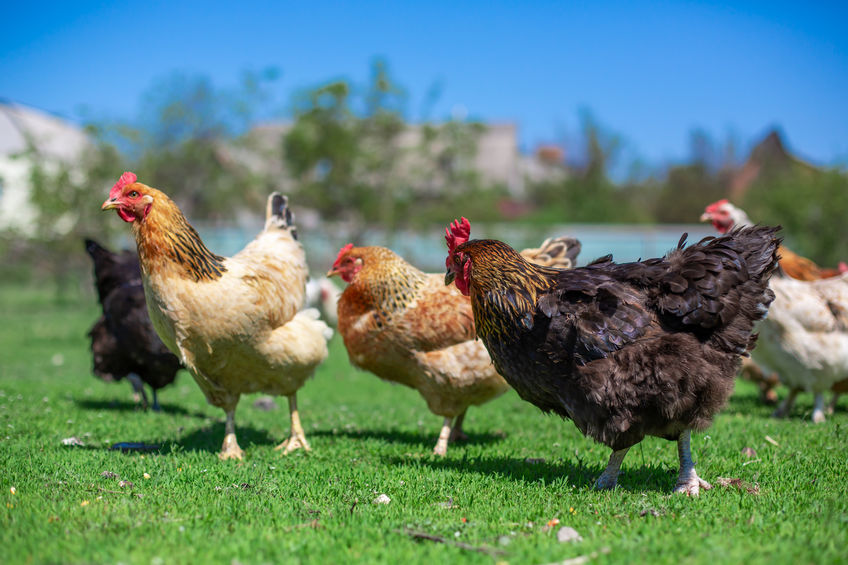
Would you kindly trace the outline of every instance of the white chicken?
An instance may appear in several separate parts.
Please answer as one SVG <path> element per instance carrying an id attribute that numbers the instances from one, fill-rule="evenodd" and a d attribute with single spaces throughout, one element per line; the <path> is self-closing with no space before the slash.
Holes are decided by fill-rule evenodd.
<path id="1" fill-rule="evenodd" d="M 779 417 L 785 416 L 790 412 L 799 391 L 812 392 L 815 396 L 812 422 L 825 422 L 824 392 L 848 376 L 848 273 L 837 277 L 811 281 L 801 281 L 786 277 L 772 277 L 770 286 L 776 297 L 770 308 L 768 317 L 760 324 L 760 338 L 752 355 L 756 362 L 778 372 L 781 381 L 790 388 L 789 395 L 774 414 Z"/>

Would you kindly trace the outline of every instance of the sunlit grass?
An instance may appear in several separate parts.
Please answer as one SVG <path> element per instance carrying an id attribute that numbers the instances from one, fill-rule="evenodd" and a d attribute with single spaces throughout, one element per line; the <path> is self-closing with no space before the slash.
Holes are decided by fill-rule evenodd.
<path id="1" fill-rule="evenodd" d="M 40 290 L 0 288 L 0 539 L 3 563 L 56 562 L 190 563 L 387 562 L 551 563 L 579 556 L 593 556 L 593 562 L 640 563 L 838 563 L 848 558 L 848 504 L 846 500 L 846 401 L 824 426 L 808 423 L 811 398 L 801 398 L 792 420 L 773 421 L 748 383 L 739 383 L 731 403 L 708 432 L 692 437 L 700 475 L 715 484 L 719 477 L 737 478 L 760 493 L 720 486 L 696 499 L 670 495 L 677 474 L 674 444 L 651 438 L 630 451 L 616 492 L 597 492 L 590 486 L 605 464 L 609 450 L 584 438 L 572 424 L 543 414 L 511 393 L 468 414 L 468 443 L 451 445 L 444 460 L 430 455 L 440 423 L 415 392 L 351 369 L 339 340 L 334 340 L 330 359 L 298 395 L 302 418 L 313 452 L 282 456 L 272 448 L 289 433 L 285 400 L 278 400 L 279 410 L 263 411 L 253 406 L 256 396 L 243 397 L 236 419 L 245 462 L 220 462 L 216 455 L 223 437 L 223 412 L 208 405 L 187 372 L 160 394 L 163 413 L 135 411 L 128 383 L 106 384 L 91 376 L 86 331 L 98 312 L 92 297 L 56 305 Z M 108 448 L 119 441 L 159 444 L 158 451 L 126 454 Z M 555 534 L 563 526 L 575 527 L 584 540 L 563 545 Z M 413 539 L 409 531 L 422 532 L 450 543 Z M 77 437 L 84 446 L 63 446 L 62 439 Z M 382 493 L 392 500 L 386 506 L 372 503 Z M 741 454 L 746 446 L 756 450 L 754 458 Z"/>

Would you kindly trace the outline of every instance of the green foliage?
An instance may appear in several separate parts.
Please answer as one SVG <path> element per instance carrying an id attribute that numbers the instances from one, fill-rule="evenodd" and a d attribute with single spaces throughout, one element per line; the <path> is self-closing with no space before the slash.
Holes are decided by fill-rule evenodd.
<path id="1" fill-rule="evenodd" d="M 704 211 L 705 206 L 726 196 L 727 192 L 727 179 L 709 170 L 704 163 L 696 163 L 677 166 L 669 168 L 665 182 L 659 188 L 653 208 L 655 220 L 662 223 L 690 223 L 696 221 Z"/>
<path id="2" fill-rule="evenodd" d="M 753 221 L 770 224 L 779 224 L 783 226 L 787 244 L 794 251 L 812 259 L 822 266 L 835 267 L 839 261 L 848 261 L 848 225 L 845 221 L 845 212 L 848 208 L 848 174 L 839 170 L 828 170 L 822 171 L 799 166 L 780 175 L 765 178 L 755 184 L 746 194 L 743 207 Z"/>
<path id="3" fill-rule="evenodd" d="M 30 163 L 30 199 L 36 210 L 35 223 L 27 233 L 6 232 L 2 235 L 4 260 L 11 263 L 23 262 L 34 271 L 30 274 L 52 276 L 59 296 L 66 291 L 68 281 L 87 265 L 82 241 L 84 237 L 98 237 L 104 240 L 115 226 L 113 222 L 108 222 L 99 208 L 115 179 L 115 170 L 121 170 L 122 158 L 112 145 L 98 144 L 85 149 L 78 163 L 70 164 L 43 159 L 34 146 L 18 157 Z"/>
<path id="4" fill-rule="evenodd" d="M 220 462 L 216 455 L 223 437 L 223 412 L 207 404 L 197 385 L 184 373 L 160 395 L 163 413 L 134 411 L 128 383 L 104 383 L 91 376 L 86 330 L 99 314 L 95 296 L 55 307 L 39 289 L 0 286 L 0 426 L 0 536 L 4 563 L 275 563 L 551 563 L 595 555 L 600 563 L 719 564 L 837 563 L 844 561 L 848 504 L 844 495 L 848 404 L 844 398 L 834 415 L 822 426 L 808 423 L 812 400 L 803 394 L 791 420 L 772 420 L 752 384 L 740 381 L 729 405 L 706 433 L 693 435 L 693 451 L 701 476 L 717 485 L 718 477 L 741 478 L 743 489 L 717 486 L 694 500 L 672 494 L 678 460 L 673 442 L 650 438 L 631 450 L 624 462 L 618 488 L 612 492 L 595 492 L 591 483 L 607 462 L 609 450 L 583 437 L 572 423 L 544 415 L 512 392 L 469 412 L 465 427 L 470 441 L 452 444 L 445 459 L 430 455 L 440 424 L 416 392 L 352 369 L 338 337 L 331 343 L 331 356 L 298 395 L 302 421 L 314 452 L 283 456 L 272 448 L 289 433 L 285 399 L 277 398 L 278 410 L 267 412 L 253 406 L 254 396 L 243 397 L 235 418 L 245 462 Z M 125 454 L 108 448 L 119 441 L 160 444 L 159 451 Z M 577 529 L 583 541 L 558 544 L 555 532 L 564 525 Z M 446 543 L 412 539 L 410 529 L 442 538 Z M 371 503 L 382 492 L 392 499 L 388 506 Z M 61 445 L 69 436 L 81 439 L 83 447 Z M 741 451 L 748 446 L 757 452 L 749 459 Z M 759 494 L 748 494 L 744 486 L 759 487 Z"/>
<path id="5" fill-rule="evenodd" d="M 116 123 L 98 124 L 96 132 L 112 141 L 129 156 L 132 169 L 145 183 L 163 190 L 176 200 L 185 214 L 214 221 L 232 218 L 239 209 L 262 207 L 270 186 L 267 174 L 255 172 L 238 160 L 238 150 L 245 142 L 243 136 L 270 98 L 268 87 L 278 76 L 273 68 L 260 73 L 244 72 L 237 87 L 232 89 L 216 87 L 208 77 L 173 73 L 157 81 L 143 98 L 140 118 L 137 123 Z"/>
<path id="6" fill-rule="evenodd" d="M 432 216 L 432 209 L 426 205 L 436 195 L 449 198 L 461 190 L 477 188 L 478 181 L 469 164 L 476 152 L 476 141 L 483 128 L 482 124 L 453 120 L 440 125 L 426 124 L 418 128 L 415 144 L 406 143 L 402 137 L 409 127 L 404 116 L 406 94 L 391 76 L 385 63 L 379 60 L 374 63 L 369 83 L 363 89 L 345 80 L 337 81 L 297 94 L 294 103 L 295 122 L 282 141 L 283 157 L 294 180 L 298 203 L 317 210 L 327 219 L 348 219 L 360 224 L 377 224 L 391 229 L 401 222 L 408 225 Z"/>
<path id="7" fill-rule="evenodd" d="M 617 185 L 609 177 L 610 168 L 614 164 L 621 146 L 621 138 L 602 128 L 588 112 L 581 115 L 582 149 L 585 154 L 585 163 L 571 168 L 568 175 L 558 181 L 544 181 L 532 184 L 529 189 L 530 200 L 539 210 L 531 217 L 535 221 L 557 223 L 577 222 L 582 223 L 626 223 L 650 220 L 643 203 L 636 198 L 641 193 L 635 185 Z"/>

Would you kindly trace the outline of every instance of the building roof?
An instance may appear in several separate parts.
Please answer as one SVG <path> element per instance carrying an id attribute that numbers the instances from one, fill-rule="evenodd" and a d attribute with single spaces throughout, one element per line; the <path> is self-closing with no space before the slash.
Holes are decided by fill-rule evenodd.
<path id="1" fill-rule="evenodd" d="M 11 156 L 25 152 L 31 143 L 40 155 L 65 161 L 72 161 L 79 157 L 81 151 L 91 144 L 83 129 L 70 122 L 36 109 L 18 104 L 0 101 L 0 156 Z"/>

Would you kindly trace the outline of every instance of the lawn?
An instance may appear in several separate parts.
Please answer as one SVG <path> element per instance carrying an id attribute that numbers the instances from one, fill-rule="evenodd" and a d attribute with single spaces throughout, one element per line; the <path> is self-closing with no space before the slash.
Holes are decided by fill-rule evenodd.
<path id="1" fill-rule="evenodd" d="M 719 477 L 742 480 L 691 499 L 670 493 L 677 477 L 675 444 L 651 438 L 630 451 L 615 492 L 596 492 L 591 485 L 605 465 L 610 450 L 583 437 L 571 423 L 541 413 L 512 392 L 468 414 L 466 443 L 451 445 L 445 459 L 430 455 L 441 424 L 415 392 L 352 369 L 338 337 L 332 343 L 331 356 L 298 396 L 304 426 L 314 451 L 283 456 L 273 449 L 289 432 L 285 399 L 277 399 L 278 410 L 255 408 L 256 395 L 242 398 L 235 420 L 246 458 L 243 462 L 220 462 L 216 455 L 223 437 L 223 412 L 208 405 L 187 372 L 161 393 L 162 413 L 136 411 L 128 382 L 104 383 L 91 376 L 86 331 L 99 312 L 92 295 L 59 304 L 37 289 L 3 286 L 0 290 L 0 543 L 3 563 L 404 563 L 444 562 L 542 564 L 582 557 L 593 563 L 844 563 L 848 558 L 848 504 L 846 494 L 848 398 L 824 425 L 810 424 L 811 396 L 801 396 L 791 420 L 771 420 L 770 408 L 759 405 L 754 387 L 741 381 L 729 405 L 707 432 L 693 435 L 693 452 L 701 476 L 717 485 Z M 120 441 L 158 444 L 158 451 L 124 453 L 109 448 Z M 556 532 L 565 525 L 576 529 L 582 541 L 560 543 Z M 62 445 L 71 436 L 80 439 L 82 446 Z M 373 503 L 383 493 L 392 500 L 386 505 Z"/>

